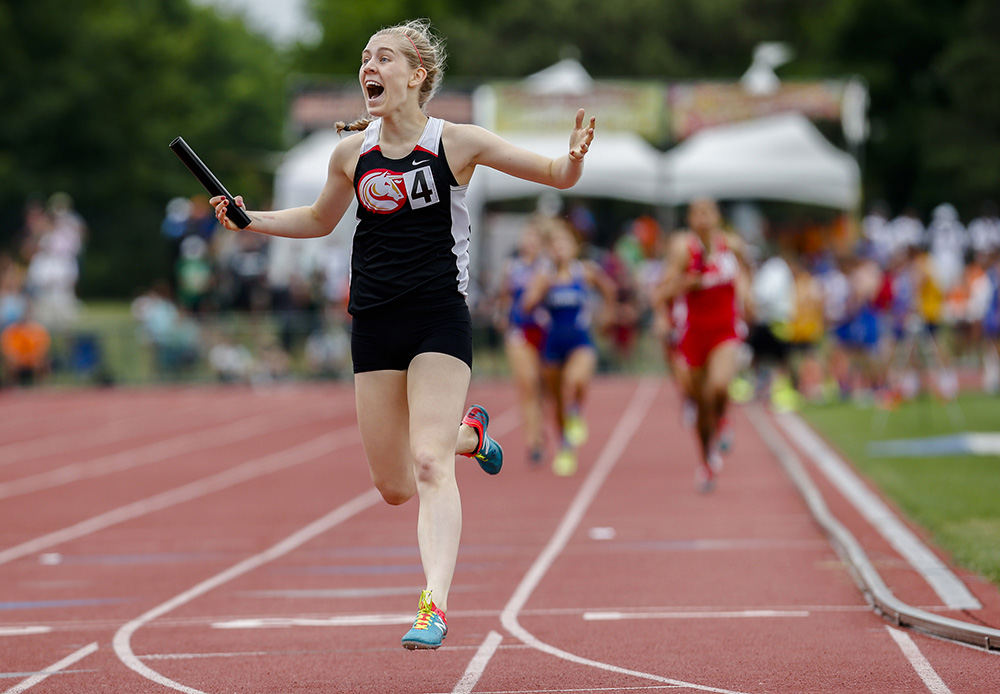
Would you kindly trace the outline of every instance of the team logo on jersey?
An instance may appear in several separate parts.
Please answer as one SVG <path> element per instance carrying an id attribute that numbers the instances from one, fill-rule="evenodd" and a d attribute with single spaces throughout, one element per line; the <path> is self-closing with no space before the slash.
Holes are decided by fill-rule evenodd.
<path id="1" fill-rule="evenodd" d="M 372 212 L 380 214 L 387 214 L 395 212 L 402 208 L 406 202 L 406 189 L 403 175 L 386 169 L 375 169 L 365 174 L 358 183 L 357 192 L 359 202 Z"/>

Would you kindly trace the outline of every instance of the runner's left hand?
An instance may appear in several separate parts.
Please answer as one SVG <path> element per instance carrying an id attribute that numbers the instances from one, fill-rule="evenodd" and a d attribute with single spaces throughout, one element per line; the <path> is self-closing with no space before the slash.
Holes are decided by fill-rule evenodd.
<path id="1" fill-rule="evenodd" d="M 585 111 L 582 108 L 577 111 L 575 122 L 575 126 L 570 138 L 570 148 L 569 155 L 571 160 L 577 162 L 581 162 L 589 150 L 594 137 L 596 118 L 592 116 L 589 120 L 589 124 L 584 126 Z"/>

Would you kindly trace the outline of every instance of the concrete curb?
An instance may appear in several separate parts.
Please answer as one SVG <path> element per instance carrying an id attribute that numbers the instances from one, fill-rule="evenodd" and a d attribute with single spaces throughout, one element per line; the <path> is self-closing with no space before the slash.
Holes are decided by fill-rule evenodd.
<path id="1" fill-rule="evenodd" d="M 833 516 L 795 451 L 780 435 L 759 406 L 753 405 L 746 408 L 748 417 L 768 447 L 776 457 L 802 496 L 815 519 L 825 531 L 839 556 L 845 561 L 856 583 L 873 609 L 895 625 L 915 628 L 936 636 L 992 650 L 1000 650 L 1000 630 L 973 624 L 928 612 L 907 604 L 896 598 L 877 572 L 858 541 L 838 519 Z"/>

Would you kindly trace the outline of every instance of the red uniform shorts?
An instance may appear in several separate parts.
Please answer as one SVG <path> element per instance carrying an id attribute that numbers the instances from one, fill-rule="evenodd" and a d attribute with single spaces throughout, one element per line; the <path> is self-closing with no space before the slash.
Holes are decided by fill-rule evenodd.
<path id="1" fill-rule="evenodd" d="M 734 325 L 724 325 L 713 328 L 686 329 L 678 347 L 690 368 L 699 368 L 705 365 L 711 352 L 722 343 L 732 340 L 742 340 Z"/>

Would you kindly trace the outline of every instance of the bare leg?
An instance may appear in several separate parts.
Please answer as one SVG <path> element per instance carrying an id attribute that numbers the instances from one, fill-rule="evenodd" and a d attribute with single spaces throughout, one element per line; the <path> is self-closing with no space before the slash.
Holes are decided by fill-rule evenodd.
<path id="1" fill-rule="evenodd" d="M 529 448 L 541 448 L 543 419 L 541 385 L 540 377 L 541 371 L 540 357 L 537 350 L 522 337 L 507 337 L 505 346 L 518 394 L 523 426 Z"/>
<path id="2" fill-rule="evenodd" d="M 546 389 L 552 399 L 557 435 L 561 445 L 565 429 L 565 403 L 563 383 L 563 366 L 558 364 L 546 364 L 543 368 L 543 377 Z"/>
<path id="3" fill-rule="evenodd" d="M 404 503 L 417 492 L 409 435 L 409 407 L 407 401 L 407 374 L 403 371 L 385 370 L 355 374 L 356 408 L 360 431 L 372 481 L 387 503 L 395 505 Z"/>
<path id="4" fill-rule="evenodd" d="M 597 363 L 596 351 L 591 347 L 578 347 L 569 355 L 563 371 L 564 403 L 568 403 L 570 407 L 582 408 L 590 382 L 596 369 Z"/>
<path id="5" fill-rule="evenodd" d="M 728 405 L 728 393 L 729 385 L 737 372 L 739 341 L 731 340 L 719 345 L 712 350 L 702 371 L 699 391 L 698 424 L 699 440 L 701 444 L 703 460 L 708 461 L 719 425 Z"/>
<path id="6" fill-rule="evenodd" d="M 415 482 L 420 503 L 417 529 L 418 543 L 426 579 L 426 588 L 432 591 L 435 604 L 442 610 L 447 610 L 448 596 L 457 558 L 462 521 L 461 503 L 455 475 L 455 452 L 472 452 L 479 439 L 471 427 L 462 424 L 456 436 L 456 422 L 461 421 L 471 374 L 469 367 L 454 357 L 437 353 L 424 353 L 413 359 L 407 373 L 407 391 L 410 415 L 409 434 Z"/>
<path id="7" fill-rule="evenodd" d="M 710 452 L 712 430 L 710 414 L 706 405 L 705 389 L 707 366 L 691 367 L 688 373 L 690 381 L 691 392 L 697 406 L 696 431 L 703 463 L 707 463 Z"/>

